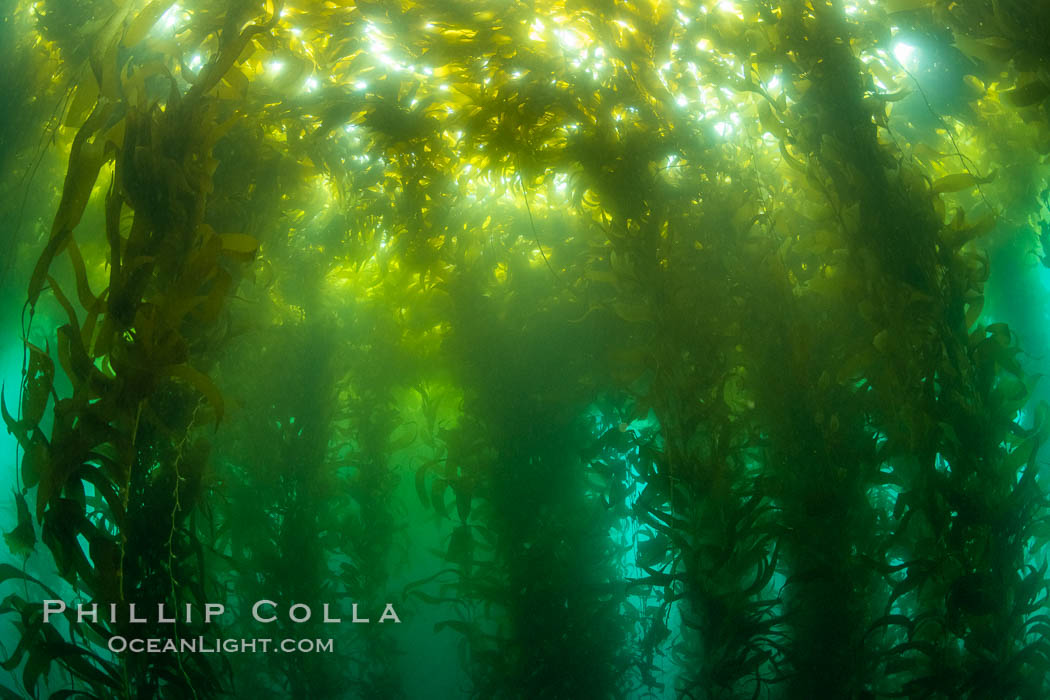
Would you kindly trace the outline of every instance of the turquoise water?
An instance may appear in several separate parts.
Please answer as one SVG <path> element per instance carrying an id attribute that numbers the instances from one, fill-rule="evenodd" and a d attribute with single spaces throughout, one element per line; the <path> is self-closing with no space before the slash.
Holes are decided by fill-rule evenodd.
<path id="1" fill-rule="evenodd" d="M 0 375 L 11 420 L 0 440 L 0 513 L 7 546 L 0 555 L 0 688 L 23 698 L 692 698 L 1044 698 L 1048 691 L 1046 439 L 1050 434 L 1049 180 L 1050 126 L 1046 8 L 1006 2 L 495 2 L 38 2 L 3 2 L 0 131 Z M 66 613 L 45 616 L 44 600 L 61 600 Z M 23 339 L 22 308 L 33 309 L 32 331 Z"/>

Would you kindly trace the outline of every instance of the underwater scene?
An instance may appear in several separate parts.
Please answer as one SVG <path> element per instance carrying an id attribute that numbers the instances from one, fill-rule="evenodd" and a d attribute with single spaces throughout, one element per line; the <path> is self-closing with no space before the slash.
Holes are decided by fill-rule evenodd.
<path id="1" fill-rule="evenodd" d="M 0 699 L 727 700 L 1050 699 L 1050 692 L 1050 225 L 1050 3 L 1021 0 L 0 0 L 0 615 Z"/>

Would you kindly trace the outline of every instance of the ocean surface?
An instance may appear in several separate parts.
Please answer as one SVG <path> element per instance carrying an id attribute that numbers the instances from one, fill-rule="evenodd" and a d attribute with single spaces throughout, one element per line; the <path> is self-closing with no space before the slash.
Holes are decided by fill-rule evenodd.
<path id="1" fill-rule="evenodd" d="M 609 699 L 1045 699 L 1050 693 L 1047 455 L 1050 354 L 1050 6 L 1006 0 L 633 0 L 182 0 L 4 0 L 0 5 L 0 352 L 4 430 L 0 432 L 0 698 Z"/>

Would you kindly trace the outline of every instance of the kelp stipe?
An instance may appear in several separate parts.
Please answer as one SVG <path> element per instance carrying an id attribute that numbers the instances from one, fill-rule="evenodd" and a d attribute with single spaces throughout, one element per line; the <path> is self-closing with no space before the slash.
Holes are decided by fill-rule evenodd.
<path id="1" fill-rule="evenodd" d="M 25 451 L 25 489 L 36 487 L 35 514 L 59 572 L 82 595 L 99 605 L 137 603 L 140 609 L 205 603 L 204 562 L 194 512 L 199 505 L 209 449 L 205 428 L 222 422 L 224 399 L 204 372 L 213 358 L 224 303 L 233 286 L 240 260 L 251 256 L 258 244 L 247 234 L 217 234 L 207 221 L 207 198 L 215 190 L 212 150 L 237 117 L 205 93 L 223 76 L 218 69 L 185 91 L 168 75 L 166 97 L 148 79 L 159 71 L 128 57 L 126 48 L 137 40 L 138 24 L 126 22 L 129 6 L 107 12 L 105 22 L 84 44 L 64 46 L 69 61 L 86 61 L 84 81 L 76 89 L 95 96 L 72 103 L 82 120 L 71 145 L 67 176 L 49 238 L 29 280 L 29 306 L 34 310 L 45 291 L 56 299 L 66 316 L 53 343 L 59 371 L 72 388 L 63 396 L 55 385 L 56 368 L 46 348 L 33 347 L 18 420 L 5 413 L 5 420 Z M 74 636 L 68 643 L 23 600 L 14 601 L 24 620 L 23 642 L 10 661 L 13 668 L 26 654 L 22 682 L 29 693 L 54 664 L 64 668 L 71 690 L 89 690 L 99 697 L 138 697 L 176 691 L 190 697 L 213 697 L 221 690 L 221 669 L 198 654 L 129 655 L 112 662 L 99 649 L 108 637 L 169 633 L 155 619 L 145 627 L 131 627 L 126 610 L 115 620 L 72 626 Z M 79 243 L 89 238 L 96 247 L 100 238 L 107 249 L 108 282 L 96 293 L 101 277 L 86 266 Z M 75 295 L 68 295 L 51 273 L 63 252 L 72 263 Z M 188 622 L 169 631 L 176 637 L 201 634 L 199 622 Z M 103 209 L 101 220 L 93 216 L 89 231 L 77 230 L 90 205 Z M 220 48 L 239 42 L 233 30 L 219 33 Z M 105 194 L 93 198 L 92 191 L 105 175 Z M 52 416 L 50 431 L 39 427 L 48 407 Z M 75 110 L 66 121 L 77 123 Z"/>
<path id="2" fill-rule="evenodd" d="M 43 627 L 24 589 L 4 607 L 24 640 L 6 663 L 28 693 L 41 683 L 106 697 L 150 693 L 403 697 L 422 692 L 480 697 L 709 698 L 1042 697 L 1046 690 L 1046 495 L 1040 479 L 1047 410 L 1035 400 L 1038 355 L 989 268 L 1011 270 L 1007 238 L 1035 264 L 1042 251 L 1033 223 L 1050 147 L 1043 8 L 999 1 L 572 3 L 127 2 L 119 5 L 42 0 L 32 9 L 39 45 L 75 84 L 56 134 L 70 173 L 26 281 L 37 313 L 20 397 L 8 391 L 5 421 L 22 444 L 25 482 L 6 541 L 18 552 L 33 546 L 34 523 L 66 578 L 95 600 L 224 602 L 241 616 L 222 620 L 225 631 L 251 637 L 258 629 L 242 608 L 259 597 L 403 605 L 405 625 L 340 627 L 336 655 L 294 659 L 106 655 L 101 643 L 122 625 Z M 58 333 L 42 332 L 49 308 L 60 316 Z M 323 628 L 281 622 L 283 636 Z M 213 634 L 192 622 L 176 634 Z"/>

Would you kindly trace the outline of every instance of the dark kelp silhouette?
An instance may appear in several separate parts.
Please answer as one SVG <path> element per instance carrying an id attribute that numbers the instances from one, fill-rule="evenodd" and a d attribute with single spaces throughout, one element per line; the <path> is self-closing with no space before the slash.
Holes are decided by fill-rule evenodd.
<path id="1" fill-rule="evenodd" d="M 374 618 L 392 597 L 426 629 L 426 639 L 380 624 L 334 630 L 279 621 L 279 633 L 335 637 L 337 658 L 108 654 L 106 639 L 129 632 L 129 621 L 43 622 L 38 601 L 60 596 L 43 573 L 0 565 L 0 580 L 22 582 L 0 607 L 21 635 L 4 664 L 27 693 L 66 697 L 402 697 L 424 691 L 411 674 L 421 649 L 453 640 L 461 663 L 448 686 L 471 697 L 908 698 L 1044 698 L 1047 687 L 1047 505 L 1038 458 L 1050 426 L 1014 329 L 984 309 L 992 250 L 1013 235 L 1033 250 L 1047 236 L 1027 215 L 1040 205 L 1050 134 L 1045 7 L 994 1 L 628 3 L 352 2 L 110 3 L 39 0 L 24 65 L 61 67 L 46 93 L 66 97 L 54 136 L 67 170 L 28 272 L 24 375 L 17 399 L 7 386 L 2 418 L 21 446 L 15 522 L 4 539 L 16 557 L 43 546 L 83 601 L 247 605 L 260 598 L 367 607 Z M 252 619 L 144 625 L 136 636 L 255 636 Z M 24 159 L 32 144 L 14 139 L 0 157 Z"/>

